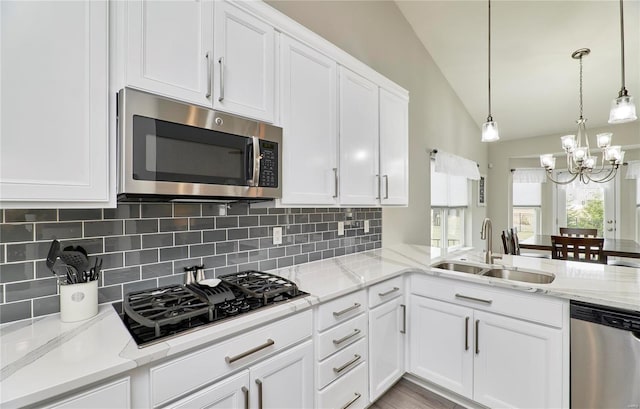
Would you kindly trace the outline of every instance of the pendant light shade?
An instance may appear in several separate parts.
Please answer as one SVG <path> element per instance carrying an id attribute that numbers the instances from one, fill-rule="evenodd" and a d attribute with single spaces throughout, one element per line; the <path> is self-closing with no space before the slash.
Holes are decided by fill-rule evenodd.
<path id="1" fill-rule="evenodd" d="M 489 110 L 486 122 L 482 125 L 482 133 L 481 142 L 493 142 L 499 140 L 499 132 L 497 122 L 494 121 L 491 114 L 491 0 L 488 0 L 488 112 Z"/>
<path id="2" fill-rule="evenodd" d="M 621 46 L 621 73 L 622 85 L 617 97 L 612 101 L 608 123 L 614 124 L 625 123 L 637 120 L 636 109 L 633 96 L 628 95 L 628 91 L 625 86 L 625 69 L 624 46 L 624 25 L 623 0 L 619 0 L 620 20 Z"/>

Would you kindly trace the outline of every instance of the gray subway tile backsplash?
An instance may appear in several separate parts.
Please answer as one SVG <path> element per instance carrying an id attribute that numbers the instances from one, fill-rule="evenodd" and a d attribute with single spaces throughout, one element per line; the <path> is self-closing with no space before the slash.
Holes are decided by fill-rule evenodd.
<path id="1" fill-rule="evenodd" d="M 250 208 L 247 204 L 182 203 L 122 203 L 115 209 L 40 209 L 0 210 L 0 265 L 0 322 L 7 322 L 59 312 L 59 299 L 56 279 L 46 265 L 45 260 L 53 237 L 61 240 L 61 246 L 80 245 L 88 251 L 91 264 L 97 256 L 103 258 L 103 271 L 99 289 L 99 303 L 119 302 L 128 291 L 184 283 L 183 268 L 204 263 L 207 278 L 249 269 L 268 270 L 381 247 L 381 212 L 377 209 L 301 208 Z M 283 241 L 281 245 L 273 245 L 272 232 L 274 226 L 283 227 Z M 337 221 L 345 221 L 345 236 L 337 236 Z M 371 232 L 364 234 L 363 220 L 370 220 Z"/>

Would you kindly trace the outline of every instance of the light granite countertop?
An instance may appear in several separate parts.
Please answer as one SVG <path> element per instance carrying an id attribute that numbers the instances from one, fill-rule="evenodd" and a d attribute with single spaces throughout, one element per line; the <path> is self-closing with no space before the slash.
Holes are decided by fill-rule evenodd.
<path id="1" fill-rule="evenodd" d="M 505 256 L 496 263 L 528 270 L 550 272 L 557 276 L 551 284 L 521 283 L 432 268 L 431 264 L 445 259 L 462 261 L 474 264 L 482 263 L 482 253 L 472 251 L 460 252 L 445 256 L 432 256 L 429 247 L 413 245 L 400 245 L 279 269 L 271 272 L 292 280 L 311 296 L 244 315 L 239 319 L 219 323 L 139 350 L 111 305 L 101 306 L 98 315 L 91 319 L 76 323 L 61 323 L 58 314 L 0 326 L 0 404 L 3 408 L 22 407 L 80 388 L 162 358 L 168 357 L 225 339 L 239 333 L 310 308 L 314 305 L 408 272 L 432 275 L 605 305 L 631 310 L 640 311 L 640 269 L 514 256 Z"/>

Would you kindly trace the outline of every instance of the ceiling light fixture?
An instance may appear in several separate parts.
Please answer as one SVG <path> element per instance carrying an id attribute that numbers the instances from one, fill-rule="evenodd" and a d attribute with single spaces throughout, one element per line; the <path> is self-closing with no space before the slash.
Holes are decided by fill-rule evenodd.
<path id="1" fill-rule="evenodd" d="M 497 122 L 494 121 L 491 114 L 491 0 L 488 0 L 488 109 L 488 116 L 486 121 L 482 127 L 482 135 L 481 142 L 491 142 L 499 140 L 499 134 Z"/>
<path id="2" fill-rule="evenodd" d="M 540 155 L 540 162 L 547 172 L 547 178 L 556 184 L 569 184 L 577 178 L 586 184 L 592 181 L 598 183 L 608 182 L 616 176 L 619 165 L 623 163 L 624 153 L 619 146 L 611 146 L 612 138 L 612 133 L 603 133 L 597 134 L 597 145 L 602 151 L 602 159 L 601 166 L 597 169 L 597 157 L 591 155 L 586 125 L 586 120 L 583 116 L 583 93 L 582 89 L 583 79 L 583 69 L 582 58 L 590 54 L 590 49 L 582 48 L 572 53 L 572 58 L 580 60 L 580 90 L 579 105 L 580 115 L 577 121 L 578 128 L 577 135 L 566 135 L 561 137 L 561 142 L 567 158 L 567 170 L 571 176 L 568 180 L 560 181 L 552 178 L 552 172 L 555 167 L 556 158 L 551 154 Z M 604 162 L 608 162 L 606 168 Z"/>
<path id="3" fill-rule="evenodd" d="M 612 102 L 608 123 L 613 124 L 624 123 L 633 121 L 637 119 L 635 103 L 633 97 L 628 95 L 628 91 L 625 86 L 625 69 L 624 46 L 624 29 L 623 6 L 623 0 L 620 0 L 620 23 L 621 45 L 621 73 L 622 85 L 617 97 Z"/>

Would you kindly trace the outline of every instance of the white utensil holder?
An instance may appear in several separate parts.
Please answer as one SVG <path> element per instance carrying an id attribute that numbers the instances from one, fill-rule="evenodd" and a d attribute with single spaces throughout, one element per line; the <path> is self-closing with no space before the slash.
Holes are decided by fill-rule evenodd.
<path id="1" fill-rule="evenodd" d="M 59 288 L 60 298 L 60 303 L 61 321 L 66 322 L 74 322 L 88 319 L 96 315 L 98 311 L 98 281 L 94 280 L 85 283 L 69 284 L 61 284 Z"/>

